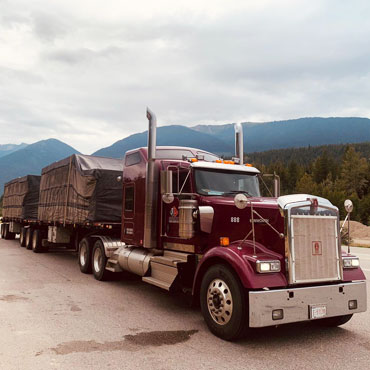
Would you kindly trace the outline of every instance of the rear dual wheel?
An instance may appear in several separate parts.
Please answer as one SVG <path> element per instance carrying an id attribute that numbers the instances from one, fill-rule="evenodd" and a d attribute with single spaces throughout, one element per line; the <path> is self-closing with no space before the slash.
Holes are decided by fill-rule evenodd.
<path id="1" fill-rule="evenodd" d="M 27 230 L 25 227 L 22 227 L 21 229 L 19 241 L 21 247 L 25 247 L 26 234 Z"/>
<path id="2" fill-rule="evenodd" d="M 105 249 L 103 244 L 101 240 L 97 240 L 94 245 L 92 253 L 92 269 L 95 279 L 96 279 L 100 281 L 105 281 L 110 279 L 111 277 L 111 272 L 107 270 L 106 271 L 107 258 L 105 254 Z"/>
<path id="3" fill-rule="evenodd" d="M 41 232 L 39 229 L 35 229 L 32 234 L 32 240 L 31 244 L 32 250 L 34 253 L 40 253 L 44 251 L 44 247 L 43 249 L 41 242 L 42 241 L 41 236 Z"/>
<path id="4" fill-rule="evenodd" d="M 84 238 L 80 241 L 79 246 L 79 254 L 78 258 L 80 270 L 83 273 L 88 274 L 92 272 L 91 260 L 92 258 L 92 250 L 91 243 L 89 238 Z"/>
<path id="5" fill-rule="evenodd" d="M 15 239 L 15 233 L 11 232 L 10 231 L 10 225 L 8 224 L 3 224 L 2 227 L 4 227 L 3 236 L 3 238 L 7 240 L 11 240 Z"/>
<path id="6" fill-rule="evenodd" d="M 33 229 L 30 227 L 29 226 L 26 230 L 25 237 L 25 242 L 24 242 L 26 249 L 31 250 L 32 248 L 32 241 Z"/>

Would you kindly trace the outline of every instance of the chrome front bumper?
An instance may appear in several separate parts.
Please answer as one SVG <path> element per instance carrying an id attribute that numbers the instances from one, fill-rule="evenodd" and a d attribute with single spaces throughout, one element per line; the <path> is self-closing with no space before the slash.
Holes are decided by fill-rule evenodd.
<path id="1" fill-rule="evenodd" d="M 332 317 L 362 312 L 366 311 L 367 306 L 366 289 L 366 281 L 359 281 L 361 282 L 345 283 L 330 285 L 310 287 L 249 292 L 249 327 L 263 327 L 310 320 L 310 306 L 315 305 L 326 305 L 326 317 Z M 279 320 L 273 320 L 271 311 L 280 309 L 284 310 L 284 317 Z M 357 300 L 357 309 L 349 309 L 349 300 Z"/>

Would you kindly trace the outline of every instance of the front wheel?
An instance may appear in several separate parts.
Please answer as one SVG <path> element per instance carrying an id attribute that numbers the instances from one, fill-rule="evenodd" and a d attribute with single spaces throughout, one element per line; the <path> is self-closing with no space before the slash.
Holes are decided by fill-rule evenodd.
<path id="1" fill-rule="evenodd" d="M 349 315 L 344 315 L 340 316 L 332 317 L 316 320 L 313 321 L 314 324 L 318 326 L 329 327 L 335 327 L 340 326 L 346 323 L 352 318 L 353 314 L 347 314 Z"/>
<path id="2" fill-rule="evenodd" d="M 224 265 L 214 265 L 207 270 L 202 280 L 200 292 L 200 302 L 202 313 L 207 325 L 212 333 L 221 338 L 227 340 L 237 339 L 243 334 L 247 327 L 248 310 L 247 310 L 245 290 L 237 276 L 230 268 Z"/>
<path id="3" fill-rule="evenodd" d="M 92 268 L 93 274 L 96 280 L 103 281 L 109 280 L 109 279 L 111 275 L 110 271 L 106 270 L 107 258 L 105 254 L 105 250 L 103 244 L 101 240 L 97 240 L 94 245 L 92 255 Z"/>

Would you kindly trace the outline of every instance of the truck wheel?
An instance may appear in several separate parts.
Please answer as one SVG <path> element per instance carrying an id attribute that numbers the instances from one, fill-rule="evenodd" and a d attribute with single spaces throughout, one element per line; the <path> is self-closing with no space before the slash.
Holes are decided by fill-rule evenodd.
<path id="1" fill-rule="evenodd" d="M 352 318 L 353 314 L 347 314 L 349 315 L 345 315 L 339 316 L 326 318 L 312 321 L 315 325 L 325 327 L 336 327 L 342 325 L 346 323 Z"/>
<path id="2" fill-rule="evenodd" d="M 4 229 L 4 232 L 3 237 L 5 240 L 9 240 L 10 239 L 9 234 L 10 234 L 9 229 L 9 224 L 5 224 L 3 225 Z"/>
<path id="3" fill-rule="evenodd" d="M 1 232 L 1 238 L 4 239 L 4 236 L 5 224 L 0 224 Z"/>
<path id="4" fill-rule="evenodd" d="M 91 245 L 88 238 L 84 238 L 80 241 L 79 246 L 79 255 L 78 259 L 79 261 L 80 271 L 83 273 L 88 274 L 92 272 L 91 259 L 92 256 Z"/>
<path id="5" fill-rule="evenodd" d="M 92 269 L 95 279 L 99 280 L 100 281 L 104 281 L 109 280 L 110 276 L 111 276 L 110 271 L 109 271 L 105 269 L 107 261 L 103 244 L 101 240 L 97 240 L 94 245 L 92 256 Z"/>
<path id="6" fill-rule="evenodd" d="M 25 244 L 26 249 L 31 250 L 32 248 L 32 239 L 33 229 L 30 227 L 26 229 L 26 233 Z"/>
<path id="7" fill-rule="evenodd" d="M 32 239 L 32 244 L 31 242 L 32 247 L 32 251 L 35 253 L 39 253 L 43 252 L 43 249 L 41 243 L 41 232 L 39 229 L 35 229 L 33 232 Z"/>
<path id="8" fill-rule="evenodd" d="M 202 280 L 200 292 L 200 302 L 202 313 L 207 325 L 212 333 L 221 338 L 227 340 L 231 340 L 239 338 L 244 332 L 247 327 L 247 323 L 248 313 L 246 303 L 245 290 L 240 281 L 233 271 L 225 265 L 213 265 L 206 272 Z"/>
<path id="9" fill-rule="evenodd" d="M 27 229 L 24 227 L 21 228 L 21 229 L 19 241 L 21 247 L 25 247 L 26 233 Z"/>
<path id="10" fill-rule="evenodd" d="M 231 269 L 224 265 L 214 265 L 209 268 L 203 277 L 200 289 L 200 304 L 203 316 L 205 321 L 212 333 L 221 338 L 227 340 L 232 340 L 241 337 L 247 327 L 248 320 L 248 312 L 246 302 L 245 290 L 239 279 Z"/>

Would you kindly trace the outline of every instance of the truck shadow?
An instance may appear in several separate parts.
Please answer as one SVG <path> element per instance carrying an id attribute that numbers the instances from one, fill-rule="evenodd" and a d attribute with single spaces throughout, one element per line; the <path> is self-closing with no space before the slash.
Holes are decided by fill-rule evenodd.
<path id="1" fill-rule="evenodd" d="M 303 343 L 322 341 L 333 339 L 339 340 L 342 337 L 347 337 L 350 332 L 344 328 L 336 327 L 334 328 L 320 327 L 308 322 L 298 323 L 287 324 L 275 327 L 270 327 L 253 329 L 241 339 L 237 343 L 240 345 L 247 345 L 262 346 L 265 348 L 274 347 L 278 344 L 280 345 L 285 344 L 290 345 L 298 343 L 296 342 Z"/>

